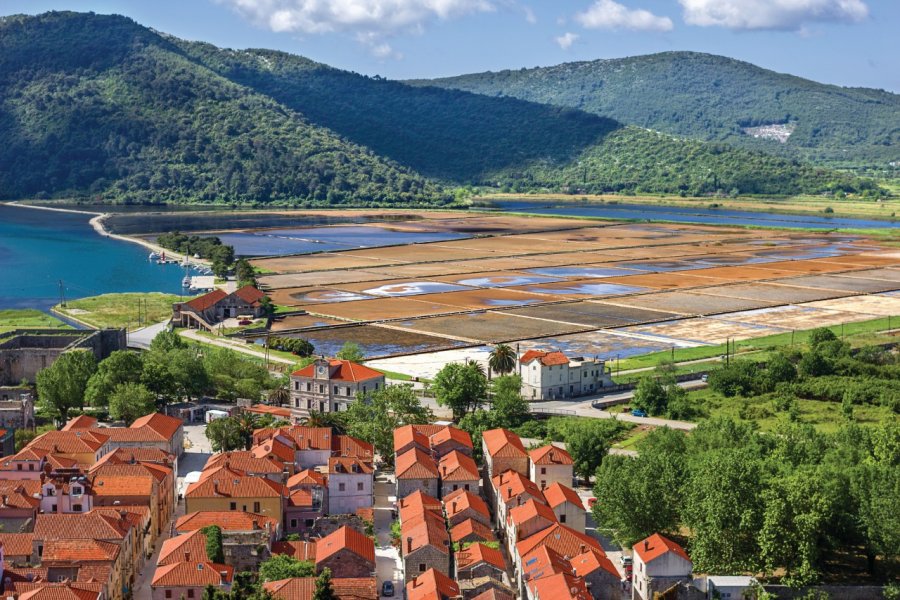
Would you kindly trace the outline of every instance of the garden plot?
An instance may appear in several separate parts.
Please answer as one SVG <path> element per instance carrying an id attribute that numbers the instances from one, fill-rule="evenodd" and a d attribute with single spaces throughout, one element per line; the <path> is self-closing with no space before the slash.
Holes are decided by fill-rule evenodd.
<path id="1" fill-rule="evenodd" d="M 696 291 L 691 292 L 674 291 L 633 296 L 616 300 L 616 302 L 623 305 L 670 312 L 685 315 L 706 315 L 731 312 L 773 306 L 774 302 L 702 294 Z"/>
<path id="2" fill-rule="evenodd" d="M 551 304 L 521 308 L 505 311 L 508 314 L 582 325 L 597 328 L 617 327 L 626 325 L 670 319 L 677 316 L 671 313 L 652 310 L 645 310 L 614 304 L 592 301 L 579 301 Z"/>
<path id="3" fill-rule="evenodd" d="M 748 324 L 784 330 L 802 330 L 845 323 L 873 319 L 874 315 L 848 312 L 814 307 L 808 304 L 801 305 L 788 305 L 719 315 L 713 318 L 733 323 Z"/>
<path id="4" fill-rule="evenodd" d="M 666 342 L 670 345 L 715 345 L 724 343 L 728 339 L 746 339 L 782 333 L 786 330 L 782 329 L 742 322 L 709 317 L 700 317 L 669 321 L 661 323 L 624 328 L 617 331 L 647 336 L 651 339 Z"/>
<path id="5" fill-rule="evenodd" d="M 399 322 L 394 324 L 415 331 L 458 339 L 477 341 L 485 343 L 498 343 L 537 337 L 568 334 L 588 330 L 592 328 L 575 325 L 514 316 L 504 312 L 476 312 L 463 314 L 426 318 L 405 322 Z"/>

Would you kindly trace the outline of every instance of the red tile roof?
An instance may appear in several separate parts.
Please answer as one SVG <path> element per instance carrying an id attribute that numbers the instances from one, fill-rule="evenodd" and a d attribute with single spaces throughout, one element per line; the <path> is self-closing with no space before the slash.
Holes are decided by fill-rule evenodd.
<path id="1" fill-rule="evenodd" d="M 601 569 L 612 575 L 616 578 L 620 577 L 619 572 L 609 559 L 604 553 L 593 550 L 592 550 L 574 557 L 569 561 L 574 573 L 583 577 L 599 569 Z"/>
<path id="2" fill-rule="evenodd" d="M 535 518 L 542 518 L 550 524 L 557 522 L 556 515 L 550 507 L 533 499 L 530 499 L 522 505 L 516 506 L 509 510 L 507 517 L 507 521 L 517 526 Z"/>
<path id="3" fill-rule="evenodd" d="M 209 585 L 218 586 L 224 582 L 229 584 L 233 578 L 233 567 L 227 565 L 208 562 L 203 556 L 204 560 L 197 560 L 189 562 L 179 562 L 157 567 L 151 583 L 151 587 L 205 587 Z M 220 574 L 224 572 L 224 577 Z"/>
<path id="4" fill-rule="evenodd" d="M 102 585 L 86 583 L 67 583 L 42 583 L 22 585 L 20 590 L 20 585 L 16 584 L 16 590 L 19 594 L 19 600 L 95 600 L 99 597 L 102 590 Z"/>
<path id="5" fill-rule="evenodd" d="M 318 565 L 340 551 L 346 549 L 368 561 L 374 565 L 375 559 L 375 553 L 373 540 L 352 528 L 345 526 L 327 536 L 316 540 L 316 561 Z"/>
<path id="6" fill-rule="evenodd" d="M 496 538 L 491 528 L 478 521 L 470 518 L 458 524 L 450 529 L 450 539 L 454 542 L 459 542 L 470 535 L 474 535 L 483 541 L 496 541 Z"/>
<path id="7" fill-rule="evenodd" d="M 227 468 L 223 467 L 212 475 L 195 483 L 190 484 L 185 493 L 185 498 L 208 498 L 219 497 L 250 498 L 283 497 L 284 486 L 265 478 L 246 475 Z"/>
<path id="8" fill-rule="evenodd" d="M 449 538 L 443 517 L 431 511 L 427 511 L 419 515 L 415 515 L 401 523 L 401 544 L 403 556 L 426 546 L 432 546 L 445 554 L 449 554 Z"/>
<path id="9" fill-rule="evenodd" d="M 347 435 L 337 435 L 332 437 L 332 451 L 335 456 L 357 458 L 368 461 L 371 461 L 374 455 L 374 446 L 369 443 Z"/>
<path id="10" fill-rule="evenodd" d="M 543 502 L 545 501 L 544 495 L 536 483 L 533 482 L 518 472 L 512 470 L 508 470 L 493 477 L 491 481 L 494 488 L 497 492 L 499 499 L 508 505 L 521 495 L 527 494 L 536 499 Z"/>
<path id="11" fill-rule="evenodd" d="M 98 421 L 96 418 L 86 415 L 80 415 L 69 420 L 61 429 L 63 431 L 82 429 L 89 429 L 95 426 Z"/>
<path id="12" fill-rule="evenodd" d="M 639 542 L 634 545 L 633 550 L 640 558 L 646 564 L 663 555 L 669 552 L 673 552 L 678 556 L 689 562 L 690 558 L 682 547 L 673 541 L 657 533 Z"/>
<path id="13" fill-rule="evenodd" d="M 506 590 L 494 587 L 487 590 L 471 598 L 471 600 L 515 600 L 514 596 Z"/>
<path id="14" fill-rule="evenodd" d="M 108 497 L 137 496 L 150 498 L 153 492 L 155 477 L 141 465 L 106 465 L 95 471 L 92 471 L 89 477 L 93 495 L 97 497 Z"/>
<path id="15" fill-rule="evenodd" d="M 55 563 L 78 564 L 84 562 L 114 562 L 118 557 L 120 550 L 119 544 L 93 539 L 48 539 L 44 543 L 41 559 L 42 563 L 48 563 L 47 566 L 51 566 Z"/>
<path id="16" fill-rule="evenodd" d="M 328 381 L 338 381 L 361 382 L 367 381 L 378 378 L 384 378 L 384 373 L 351 361 L 334 359 L 329 361 L 329 365 L 332 373 Z M 315 375 L 315 364 L 311 364 L 303 368 L 292 373 L 292 377 L 299 377 L 312 379 Z"/>
<path id="17" fill-rule="evenodd" d="M 443 481 L 476 481 L 480 480 L 480 473 L 474 460 L 470 457 L 456 450 L 453 450 L 441 458 L 438 464 L 438 471 Z"/>
<path id="18" fill-rule="evenodd" d="M 341 474 L 372 474 L 374 470 L 371 464 L 360 459 L 345 457 L 333 457 L 329 459 L 328 467 L 330 475 Z"/>
<path id="19" fill-rule="evenodd" d="M 393 436 L 394 452 L 396 453 L 412 443 L 424 450 L 430 450 L 429 438 L 413 425 L 407 425 L 394 429 Z"/>
<path id="20" fill-rule="evenodd" d="M 522 576 L 525 582 L 548 576 L 557 573 L 571 573 L 572 566 L 562 555 L 547 546 L 541 545 L 522 556 Z"/>
<path id="21" fill-rule="evenodd" d="M 117 540 L 124 539 L 128 534 L 131 524 L 126 518 L 116 518 L 110 515 L 90 512 L 92 513 L 46 514 L 39 514 L 35 520 L 34 537 L 39 540 L 60 539 L 88 539 Z"/>
<path id="22" fill-rule="evenodd" d="M 202 295 L 183 304 L 198 312 L 203 311 L 213 306 L 229 295 L 226 292 L 220 289 L 216 289 L 206 294 Z"/>
<path id="23" fill-rule="evenodd" d="M 479 496 L 467 490 L 459 489 L 445 496 L 443 500 L 446 513 L 448 518 L 451 518 L 458 514 L 470 509 L 486 517 L 489 517 L 489 510 L 485 501 Z"/>
<path id="24" fill-rule="evenodd" d="M 585 534 L 577 532 L 565 525 L 557 523 L 517 543 L 516 547 L 520 556 L 524 556 L 539 545 L 544 545 L 564 556 L 574 556 L 592 549 L 602 552 L 602 548 L 596 539 Z"/>
<path id="25" fill-rule="evenodd" d="M 546 366 L 568 365 L 569 360 L 563 352 L 555 351 L 549 351 L 527 350 L 518 361 L 522 364 L 527 364 L 536 359 Z"/>
<path id="26" fill-rule="evenodd" d="M 518 458 L 527 456 L 525 449 L 518 435 L 510 431 L 503 429 L 486 430 L 482 435 L 488 454 L 493 457 L 509 457 Z"/>
<path id="27" fill-rule="evenodd" d="M 430 446 L 433 448 L 442 444 L 452 441 L 469 448 L 473 448 L 471 437 L 467 432 L 452 426 L 446 426 L 431 436 L 429 439 Z"/>
<path id="28" fill-rule="evenodd" d="M 251 451 L 232 451 L 215 454 L 208 460 L 202 472 L 201 479 L 205 479 L 222 468 L 244 474 L 262 475 L 267 474 L 281 474 L 285 467 L 284 463 L 275 457 L 264 457 L 258 458 L 253 455 Z"/>
<path id="29" fill-rule="evenodd" d="M 244 411 L 256 414 L 272 415 L 278 417 L 289 419 L 291 415 L 290 409 L 278 406 L 279 407 L 261 404 L 257 404 L 252 406 L 243 408 Z"/>
<path id="30" fill-rule="evenodd" d="M 185 514 L 177 520 L 175 528 L 178 532 L 190 531 L 217 524 L 224 532 L 245 532 L 255 530 L 254 523 L 261 529 L 265 528 L 268 523 L 272 531 L 276 528 L 277 521 L 270 517 L 256 513 L 237 511 L 199 511 Z"/>
<path id="31" fill-rule="evenodd" d="M 5 508 L 36 509 L 40 504 L 41 489 L 42 487 L 41 482 L 37 480 L 0 480 L 0 508 Z"/>
<path id="32" fill-rule="evenodd" d="M 305 469 L 292 476 L 288 479 L 286 484 L 288 488 L 294 488 L 298 486 L 322 486 L 326 485 L 326 477 L 317 471 L 310 469 Z"/>
<path id="33" fill-rule="evenodd" d="M 573 576 L 568 574 L 559 573 L 533 580 L 529 583 L 529 587 L 533 590 L 535 595 L 541 600 L 593 600 L 587 589 L 583 578 Z"/>
<path id="34" fill-rule="evenodd" d="M 300 451 L 307 450 L 328 450 L 332 448 L 332 429 L 328 427 L 285 426 L 276 429 L 266 428 L 255 430 L 253 434 L 254 445 L 275 437 L 282 438 L 293 443 L 296 449 Z"/>
<path id="35" fill-rule="evenodd" d="M 442 506 L 440 501 L 424 493 L 420 489 L 398 501 L 399 515 L 401 523 L 417 516 L 421 516 L 424 512 L 428 511 L 440 514 Z"/>
<path id="36" fill-rule="evenodd" d="M 164 541 L 161 548 L 157 562 L 157 566 L 163 566 L 182 562 L 186 562 L 209 559 L 206 552 L 206 535 L 198 529 L 189 533 L 175 536 Z"/>
<path id="37" fill-rule="evenodd" d="M 458 568 L 467 568 L 482 563 L 487 563 L 501 570 L 506 570 L 506 562 L 501 551 L 498 549 L 492 548 L 482 543 L 475 543 L 462 550 L 458 551 L 455 555 L 456 563 Z"/>
<path id="38" fill-rule="evenodd" d="M 34 538 L 33 533 L 0 533 L 0 545 L 2 545 L 4 555 L 8 557 L 13 556 L 24 556 L 31 555 L 33 551 L 32 543 Z"/>
<path id="39" fill-rule="evenodd" d="M 272 554 L 284 554 L 292 557 L 298 560 L 305 561 L 315 561 L 316 555 L 316 542 L 300 541 L 285 541 L 281 542 L 273 542 L 271 550 Z"/>
<path id="40" fill-rule="evenodd" d="M 156 447 L 119 447 L 106 454 L 95 466 L 103 463 L 122 464 L 144 463 L 167 464 L 174 464 L 175 456 Z"/>
<path id="41" fill-rule="evenodd" d="M 548 445 L 529 451 L 529 457 L 534 465 L 573 465 L 574 461 L 570 455 L 566 450 L 550 444 Z"/>
<path id="42" fill-rule="evenodd" d="M 265 294 L 257 288 L 251 285 L 246 285 L 234 291 L 233 294 L 250 305 L 255 304 L 265 297 Z"/>
<path id="43" fill-rule="evenodd" d="M 555 482 L 543 490 L 544 496 L 549 506 L 554 508 L 566 502 L 570 502 L 577 507 L 583 510 L 584 506 L 580 497 L 573 489 L 557 482 Z"/>
<path id="44" fill-rule="evenodd" d="M 51 453 L 64 454 L 78 454 L 95 453 L 109 440 L 108 436 L 95 431 L 79 430 L 69 431 L 49 431 L 37 437 L 30 443 L 28 447 L 44 450 Z"/>
<path id="45" fill-rule="evenodd" d="M 459 587 L 457 583 L 441 572 L 432 568 L 407 583 L 406 588 L 406 600 L 429 600 L 436 597 L 441 598 L 453 598 L 461 596 Z"/>
<path id="46" fill-rule="evenodd" d="M 139 418 L 132 423 L 131 429 L 138 429 L 143 427 L 147 427 L 159 434 L 166 440 L 171 440 L 179 429 L 183 427 L 183 420 L 159 413 L 153 413 Z"/>
<path id="47" fill-rule="evenodd" d="M 264 583 L 263 588 L 277 600 L 312 600 L 315 588 L 316 577 L 308 577 L 279 580 Z M 375 577 L 370 578 L 332 578 L 332 588 L 339 600 L 374 600 L 378 598 L 377 581 Z"/>
<path id="48" fill-rule="evenodd" d="M 438 477 L 438 470 L 432 457 L 421 450 L 417 448 L 411 448 L 396 458 L 395 465 L 395 469 L 396 479 L 429 479 Z"/>

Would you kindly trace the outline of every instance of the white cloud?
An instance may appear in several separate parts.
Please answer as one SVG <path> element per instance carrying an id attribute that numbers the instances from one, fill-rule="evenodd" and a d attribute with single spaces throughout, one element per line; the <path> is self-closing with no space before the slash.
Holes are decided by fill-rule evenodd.
<path id="1" fill-rule="evenodd" d="M 555 40 L 560 47 L 564 50 L 568 50 L 579 37 L 579 35 L 571 32 L 567 32 L 561 36 L 555 38 Z"/>
<path id="2" fill-rule="evenodd" d="M 858 22 L 867 18 L 869 13 L 868 6 L 864 0 L 678 0 L 684 9 L 684 19 L 686 23 L 699 26 L 719 26 L 739 30 L 782 30 L 803 31 L 805 24 L 819 22 Z"/>
<path id="3" fill-rule="evenodd" d="M 585 11 L 576 15 L 574 19 L 587 29 L 624 29 L 640 31 L 669 31 L 673 29 L 673 24 L 670 18 L 656 15 L 645 9 L 631 9 L 612 0 L 596 0 L 596 2 Z"/>
<path id="4" fill-rule="evenodd" d="M 523 6 L 523 10 L 525 17 L 526 21 L 530 24 L 537 24 L 537 18 L 533 10 L 528 6 Z"/>
<path id="5" fill-rule="evenodd" d="M 384 34 L 396 33 L 409 30 L 416 31 L 432 20 L 447 20 L 474 13 L 494 10 L 493 0 L 217 0 L 232 7 L 242 16 L 260 26 L 266 27 L 276 32 L 324 33 L 346 31 L 378 32 Z"/>

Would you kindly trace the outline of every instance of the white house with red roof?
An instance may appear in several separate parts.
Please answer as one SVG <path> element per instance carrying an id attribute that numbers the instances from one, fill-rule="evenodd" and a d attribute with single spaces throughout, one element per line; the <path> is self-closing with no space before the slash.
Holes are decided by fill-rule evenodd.
<path id="1" fill-rule="evenodd" d="M 653 597 L 654 592 L 661 592 L 680 582 L 691 580 L 693 565 L 688 555 L 680 545 L 669 539 L 657 533 L 639 542 L 633 546 L 633 580 L 632 599 L 648 600 Z"/>
<path id="2" fill-rule="evenodd" d="M 264 315 L 264 307 L 261 301 L 266 295 L 257 288 L 248 285 L 229 293 L 221 289 L 217 289 L 186 302 L 173 303 L 173 312 L 172 323 L 177 326 L 210 330 L 218 323 L 228 318 L 243 316 L 258 318 Z"/>
<path id="3" fill-rule="evenodd" d="M 574 478 L 574 462 L 570 454 L 565 449 L 549 444 L 529 451 L 530 469 L 530 479 L 539 485 L 542 490 L 555 483 L 571 486 Z"/>
<path id="4" fill-rule="evenodd" d="M 587 357 L 568 357 L 560 351 L 527 350 L 518 360 L 518 373 L 522 379 L 522 396 L 527 400 L 547 400 L 576 397 L 596 393 L 602 388 L 613 384 L 611 377 L 607 371 L 603 360 Z"/>
<path id="5" fill-rule="evenodd" d="M 355 400 L 358 394 L 364 395 L 385 387 L 385 377 L 383 373 L 357 363 L 346 360 L 330 360 L 322 358 L 291 374 L 291 401 L 292 415 L 295 422 L 299 422 L 313 411 L 325 413 L 343 411 Z"/>

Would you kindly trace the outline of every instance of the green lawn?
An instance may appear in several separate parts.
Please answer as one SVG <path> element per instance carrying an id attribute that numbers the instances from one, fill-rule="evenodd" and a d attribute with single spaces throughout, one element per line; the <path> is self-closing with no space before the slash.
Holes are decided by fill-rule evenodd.
<path id="1" fill-rule="evenodd" d="M 68 325 L 51 315 L 35 309 L 7 309 L 5 310 L 0 310 L 0 333 L 20 328 L 40 328 L 71 329 Z"/>
<path id="2" fill-rule="evenodd" d="M 119 294 L 108 294 L 68 301 L 66 307 L 58 305 L 53 308 L 61 313 L 98 328 L 109 327 L 123 327 L 131 330 L 165 320 L 172 316 L 172 303 L 190 299 L 176 295 L 157 293 L 121 293 Z M 139 301 L 141 320 L 139 323 Z"/>
<path id="3" fill-rule="evenodd" d="M 612 447 L 618 449 L 623 449 L 634 450 L 639 443 L 647 437 L 654 428 L 652 427 L 641 426 L 628 431 L 624 437 L 618 441 L 612 444 Z"/>

